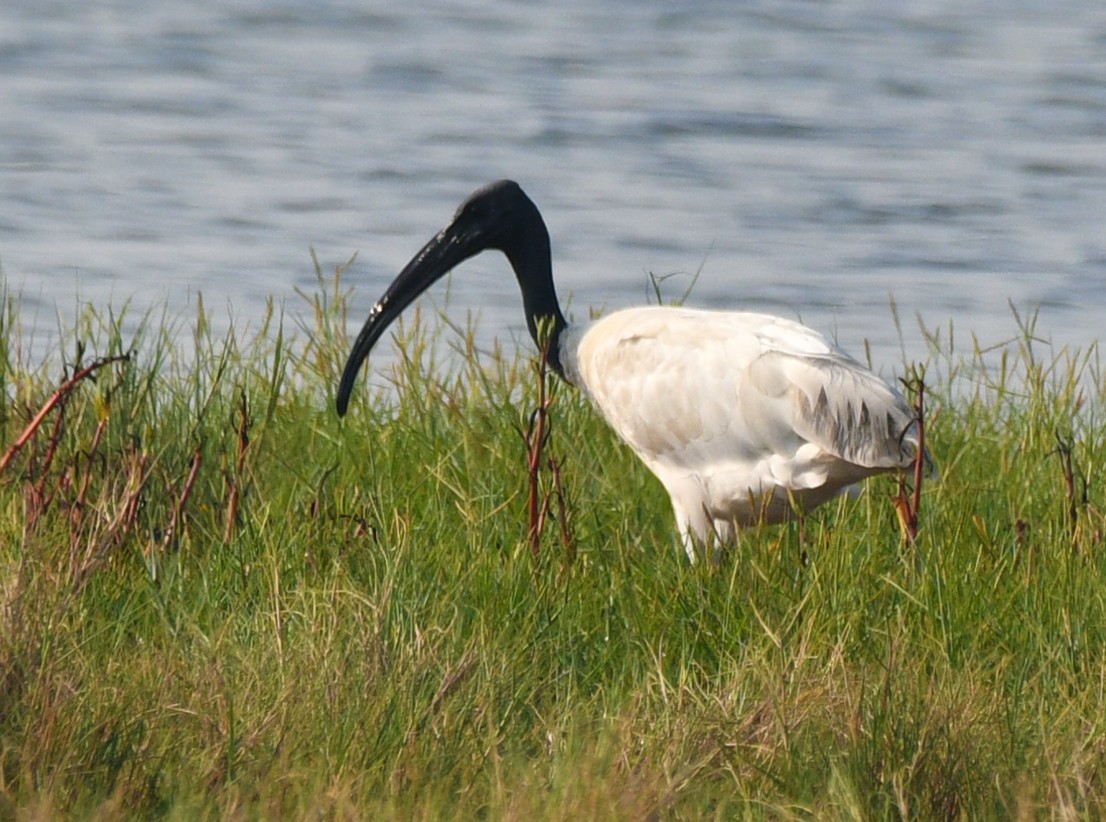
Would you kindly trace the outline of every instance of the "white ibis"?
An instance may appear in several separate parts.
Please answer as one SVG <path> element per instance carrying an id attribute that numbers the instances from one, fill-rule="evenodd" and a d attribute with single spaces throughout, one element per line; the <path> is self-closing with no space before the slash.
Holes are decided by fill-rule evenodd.
<path id="1" fill-rule="evenodd" d="M 373 307 L 350 353 L 337 393 L 337 414 L 344 415 L 359 367 L 385 329 L 419 294 L 460 263 L 488 248 L 505 253 L 521 288 L 528 330 L 537 342 L 540 328 L 549 335 L 548 363 L 564 379 L 584 392 L 617 434 L 659 479 L 670 495 L 681 539 L 690 559 L 695 562 L 696 547 L 733 540 L 737 527 L 785 520 L 792 511 L 815 507 L 868 476 L 910 467 L 918 450 L 916 418 L 900 393 L 816 331 L 790 320 L 756 313 L 657 306 L 622 309 L 589 324 L 569 325 L 560 309 L 552 277 L 549 233 L 537 208 L 516 182 L 503 180 L 477 190 L 459 208 L 450 223 L 417 253 Z"/>

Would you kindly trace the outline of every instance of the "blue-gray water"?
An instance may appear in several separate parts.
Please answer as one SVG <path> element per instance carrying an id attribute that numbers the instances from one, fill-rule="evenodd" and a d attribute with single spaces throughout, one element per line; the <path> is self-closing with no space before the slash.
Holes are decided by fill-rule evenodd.
<path id="1" fill-rule="evenodd" d="M 219 318 L 248 326 L 270 294 L 296 312 L 295 288 L 314 289 L 312 246 L 326 268 L 359 253 L 350 275 L 357 323 L 388 281 L 476 185 L 505 175 L 518 179 L 541 207 L 552 230 L 556 277 L 580 318 L 588 306 L 610 309 L 647 300 L 647 273 L 700 272 L 690 303 L 797 315 L 855 350 L 870 339 L 876 359 L 895 365 L 902 358 L 888 303 L 892 293 L 903 316 L 908 357 L 923 351 L 913 315 L 997 342 L 1015 333 L 1008 300 L 1025 310 L 1040 305 L 1039 333 L 1058 343 L 1085 346 L 1098 337 L 1106 304 L 1106 9 L 1100 0 L 1061 2 L 662 2 L 655 0 L 401 3 L 119 0 L 7 0 L 0 8 L 0 265 L 9 290 L 18 294 L 25 330 L 47 339 L 78 302 L 160 304 L 187 316 L 199 291 Z M 452 305 L 479 310 L 482 336 L 519 336 L 521 315 L 518 291 L 501 258 L 481 257 L 453 279 Z"/>

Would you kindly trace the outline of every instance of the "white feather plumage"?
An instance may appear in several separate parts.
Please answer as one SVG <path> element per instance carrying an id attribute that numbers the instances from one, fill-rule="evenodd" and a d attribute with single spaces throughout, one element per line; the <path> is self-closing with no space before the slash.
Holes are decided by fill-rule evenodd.
<path id="1" fill-rule="evenodd" d="M 654 306 L 621 310 L 585 326 L 568 326 L 560 347 L 566 378 L 584 391 L 614 430 L 661 481 L 670 495 L 680 533 L 690 557 L 695 559 L 694 543 L 732 539 L 735 527 L 784 520 L 795 506 L 811 509 L 867 476 L 910 466 L 918 447 L 912 411 L 898 392 L 820 334 L 796 322 L 767 315 Z"/>

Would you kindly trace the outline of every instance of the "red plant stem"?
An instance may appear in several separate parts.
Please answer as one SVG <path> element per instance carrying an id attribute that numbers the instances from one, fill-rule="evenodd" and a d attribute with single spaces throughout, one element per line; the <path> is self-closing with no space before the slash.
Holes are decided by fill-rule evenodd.
<path id="1" fill-rule="evenodd" d="M 0 474 L 4 471 L 16 454 L 30 439 L 35 433 L 49 412 L 71 392 L 79 382 L 87 378 L 105 365 L 121 361 L 129 361 L 131 355 L 125 354 L 100 359 L 79 370 L 55 391 L 32 420 L 26 427 L 20 436 L 9 448 L 0 461 Z"/>
<path id="2" fill-rule="evenodd" d="M 1068 525 L 1074 548 L 1078 521 L 1078 506 L 1076 493 L 1074 467 L 1072 454 L 1074 443 L 1063 437 L 1057 431 L 1055 435 L 1057 442 L 1057 452 L 1060 458 L 1068 504 Z"/>
<path id="3" fill-rule="evenodd" d="M 902 526 L 904 539 L 911 544 L 915 543 L 917 538 L 921 497 L 921 490 L 924 477 L 925 447 L 925 432 L 924 381 L 916 375 L 910 383 L 903 382 L 909 387 L 913 387 L 916 392 L 914 406 L 918 431 L 918 444 L 913 466 L 913 487 L 911 497 L 907 497 L 905 487 L 905 477 L 900 473 L 898 479 L 898 492 L 892 499 Z"/>
<path id="4" fill-rule="evenodd" d="M 46 510 L 52 502 L 58 490 L 56 485 L 48 496 L 46 492 L 46 482 L 47 476 L 57 452 L 64 425 L 65 415 L 65 406 L 63 402 L 59 407 L 59 412 L 57 416 L 47 445 L 46 452 L 39 468 L 39 478 L 35 488 L 35 495 L 41 512 Z M 63 477 L 58 483 L 61 484 L 65 481 Z"/>
<path id="5" fill-rule="evenodd" d="M 562 486 L 559 463 L 554 457 L 550 457 L 547 462 L 553 478 L 554 491 L 558 505 L 559 523 L 562 546 L 566 551 L 566 555 L 570 561 L 574 554 L 574 538 L 568 519 L 568 508 Z"/>
<path id="6" fill-rule="evenodd" d="M 228 542 L 232 539 L 237 521 L 241 496 L 240 485 L 245 463 L 245 458 L 249 443 L 249 436 L 248 432 L 250 423 L 245 392 L 240 393 L 240 417 L 238 431 L 238 442 L 234 474 L 228 478 L 230 487 L 228 498 L 224 534 L 224 542 Z"/>
<path id="7" fill-rule="evenodd" d="M 121 522 L 124 531 L 129 530 L 134 524 L 137 518 L 138 509 L 142 491 L 146 481 L 145 474 L 149 459 L 148 454 L 143 451 L 139 456 L 136 467 L 132 462 L 132 471 L 128 484 L 128 488 L 133 482 L 134 486 L 124 507 L 124 512 Z"/>
<path id="8" fill-rule="evenodd" d="M 535 412 L 529 433 L 528 452 L 528 466 L 529 484 L 528 507 L 529 539 L 532 555 L 537 556 L 540 546 L 540 535 L 544 524 L 543 507 L 540 499 L 539 476 L 544 437 L 545 423 L 544 389 L 539 390 L 539 405 Z M 542 386 L 544 386 L 544 376 L 539 374 Z"/>
<path id="9" fill-rule="evenodd" d="M 76 500 L 76 508 L 79 512 L 85 505 L 92 472 L 91 469 L 92 463 L 100 444 L 103 432 L 105 430 L 108 418 L 105 416 L 98 421 L 88 453 L 86 461 L 84 477 L 82 477 L 81 484 Z"/>
<path id="10" fill-rule="evenodd" d="M 925 426 L 924 397 L 925 387 L 924 382 L 920 377 L 917 382 L 917 398 L 916 403 L 918 434 L 917 452 L 914 467 L 914 484 L 912 506 L 914 525 L 916 531 L 918 513 L 920 509 L 920 498 L 924 472 L 923 465 L 925 458 Z"/>
<path id="11" fill-rule="evenodd" d="M 547 396 L 546 383 L 548 348 L 547 344 L 542 346 L 538 363 L 538 404 L 532 415 L 529 430 L 525 436 L 527 447 L 529 487 L 528 502 L 528 536 L 532 557 L 536 559 L 539 552 L 541 535 L 549 508 L 549 497 L 540 495 L 540 471 L 545 441 L 547 436 L 546 421 L 551 398 Z"/>
<path id="12" fill-rule="evenodd" d="M 171 545 L 180 526 L 185 506 L 189 498 L 199 473 L 202 460 L 202 451 L 198 446 L 194 452 L 194 454 L 189 473 L 186 479 L 180 496 L 174 510 L 172 520 L 163 540 L 163 545 L 167 548 Z"/>
<path id="13" fill-rule="evenodd" d="M 250 443 L 249 434 L 250 420 L 248 410 L 247 398 L 244 389 L 240 395 L 240 419 L 238 433 L 238 445 L 236 465 L 236 469 L 239 476 L 243 473 L 244 469 L 246 452 Z"/>

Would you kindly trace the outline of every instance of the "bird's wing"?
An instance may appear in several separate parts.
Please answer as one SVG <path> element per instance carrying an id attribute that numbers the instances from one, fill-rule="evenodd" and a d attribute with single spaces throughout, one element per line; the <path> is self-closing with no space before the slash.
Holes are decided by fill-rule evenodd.
<path id="1" fill-rule="evenodd" d="M 823 355 L 798 354 L 769 349 L 748 367 L 749 382 L 765 395 L 784 399 L 789 407 L 789 424 L 798 436 L 840 459 L 855 465 L 870 468 L 907 467 L 913 460 L 917 445 L 915 415 L 899 392 L 843 352 L 836 351 Z"/>
<path id="2" fill-rule="evenodd" d="M 577 332 L 569 342 L 573 355 L 567 373 L 592 399 L 614 430 L 648 462 L 698 469 L 704 465 L 753 465 L 766 460 L 792 459 L 802 451 L 802 460 L 830 456 L 862 467 L 876 469 L 907 465 L 912 457 L 911 410 L 897 392 L 818 333 L 788 320 L 750 313 L 652 307 L 619 311 Z"/>

